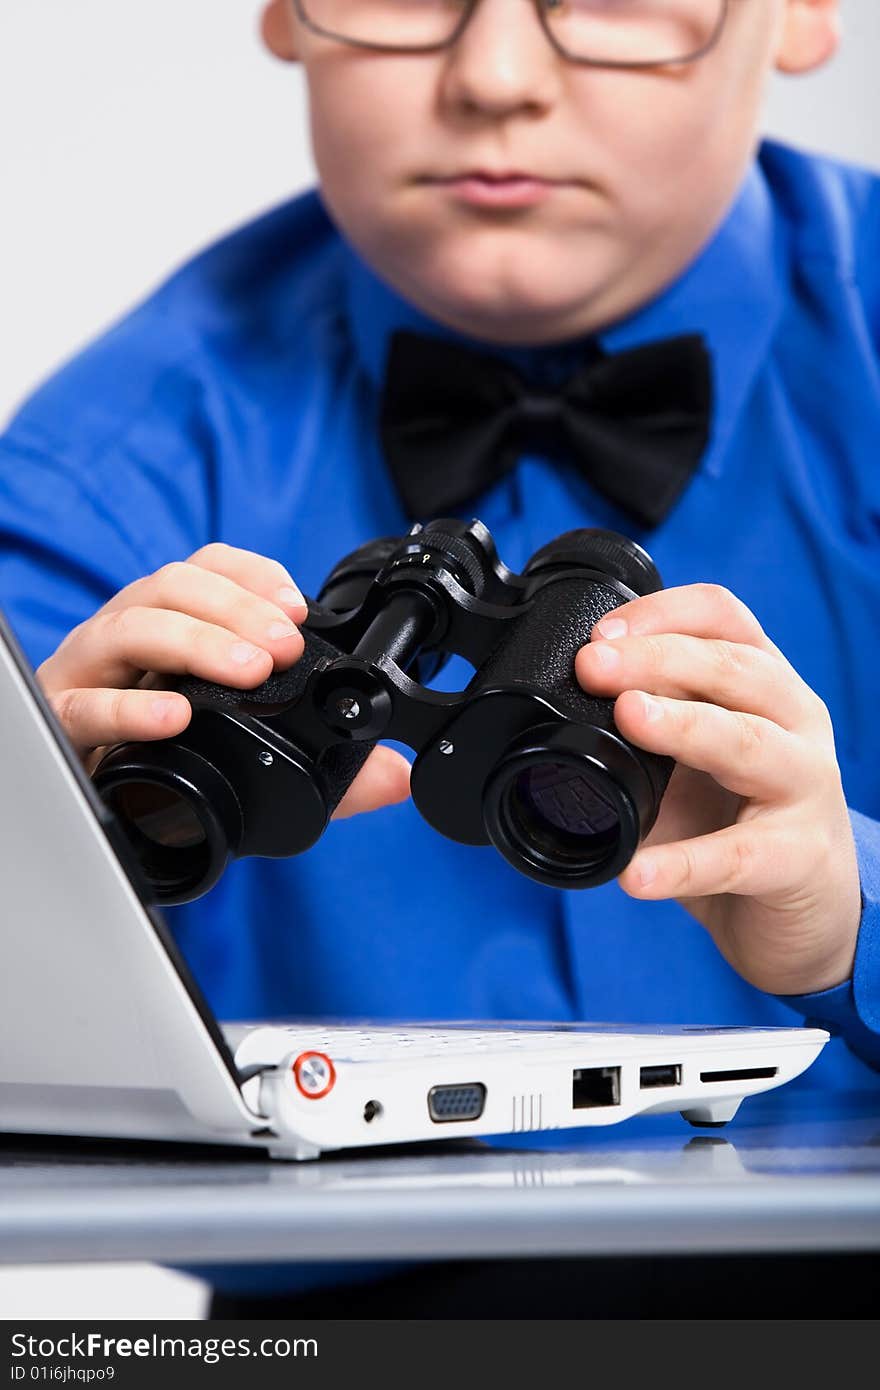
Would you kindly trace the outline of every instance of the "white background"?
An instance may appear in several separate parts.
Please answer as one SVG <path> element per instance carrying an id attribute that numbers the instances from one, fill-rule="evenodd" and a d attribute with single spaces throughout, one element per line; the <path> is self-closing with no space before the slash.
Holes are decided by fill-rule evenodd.
<path id="1" fill-rule="evenodd" d="M 262 50 L 257 33 L 258 0 L 0 0 L 0 423 L 41 378 L 142 296 L 191 253 L 220 234 L 314 182 L 301 70 L 278 63 Z M 841 54 L 825 72 L 805 78 L 774 78 L 764 124 L 769 134 L 880 169 L 880 105 L 876 98 L 880 47 L 880 0 L 841 0 L 847 30 Z M 0 1317 L 200 1317 L 204 1293 L 196 1281 L 145 1266 L 98 1267 L 0 1272 Z"/>
<path id="2" fill-rule="evenodd" d="M 273 60 L 261 47 L 257 30 L 259 0 L 0 0 L 0 423 L 41 377 L 149 290 L 171 269 L 217 235 L 314 182 L 301 69 Z M 840 57 L 821 74 L 773 80 L 765 128 L 782 138 L 880 168 L 880 109 L 876 96 L 880 46 L 880 0 L 841 0 L 848 33 Z"/>

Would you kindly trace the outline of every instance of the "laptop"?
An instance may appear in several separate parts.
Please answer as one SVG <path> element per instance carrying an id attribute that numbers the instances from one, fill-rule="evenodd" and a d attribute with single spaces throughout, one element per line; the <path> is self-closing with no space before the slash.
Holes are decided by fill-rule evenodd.
<path id="1" fill-rule="evenodd" d="M 615 1124 L 637 1114 L 676 1112 L 695 1125 L 720 1125 L 731 1119 L 744 1098 L 791 1081 L 815 1060 L 830 1036 L 820 1029 L 602 1025 L 594 1023 L 503 1022 L 228 1021 L 215 1018 L 154 904 L 119 825 L 97 795 L 58 723 L 6 621 L 0 613 L 0 880 L 5 985 L 0 1020 L 0 1132 L 190 1142 L 258 1148 L 279 1159 L 309 1159 L 331 1150 Z"/>

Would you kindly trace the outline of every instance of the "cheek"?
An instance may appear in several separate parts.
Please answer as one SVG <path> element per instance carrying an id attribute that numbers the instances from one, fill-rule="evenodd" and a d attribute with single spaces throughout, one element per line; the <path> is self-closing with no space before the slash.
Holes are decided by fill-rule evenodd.
<path id="1" fill-rule="evenodd" d="M 423 128 L 425 115 L 419 113 L 419 94 L 401 79 L 399 66 L 383 76 L 381 59 L 336 50 L 324 63 L 312 62 L 309 73 L 309 105 L 312 148 L 322 190 L 330 209 L 344 225 L 367 228 L 373 223 L 407 160 L 407 133 Z"/>
<path id="2" fill-rule="evenodd" d="M 652 76 L 641 74 L 633 80 L 628 102 L 615 101 L 617 118 L 609 101 L 596 111 L 592 134 L 600 139 L 608 188 L 621 220 L 635 240 L 679 232 L 692 243 L 698 243 L 722 216 L 741 181 L 753 150 L 762 86 L 756 75 L 705 63 L 677 73 Z"/>

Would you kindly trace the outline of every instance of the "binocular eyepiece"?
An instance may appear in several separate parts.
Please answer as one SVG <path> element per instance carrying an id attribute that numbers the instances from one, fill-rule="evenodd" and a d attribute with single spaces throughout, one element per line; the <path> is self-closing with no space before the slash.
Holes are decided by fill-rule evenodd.
<path id="1" fill-rule="evenodd" d="M 494 846 L 517 870 L 549 886 L 581 889 L 620 875 L 655 820 L 674 762 L 631 745 L 613 725 L 613 700 L 588 695 L 574 677 L 574 657 L 605 613 L 663 584 L 647 552 L 623 535 L 597 528 L 566 532 L 535 553 L 520 575 L 504 566 L 483 523 L 441 518 L 400 537 L 372 541 L 341 561 L 327 578 L 303 625 L 304 653 L 296 664 L 249 692 L 187 677 L 172 683 L 193 705 L 193 718 L 183 734 L 160 742 L 118 744 L 107 752 L 94 773 L 94 784 L 117 818 L 158 904 L 189 902 L 211 889 L 233 857 L 290 857 L 312 846 L 378 740 L 402 741 L 417 752 L 410 779 L 415 807 L 434 828 L 453 841 Z M 475 673 L 464 690 L 452 693 L 430 689 L 429 683 L 452 653 L 469 660 Z"/>

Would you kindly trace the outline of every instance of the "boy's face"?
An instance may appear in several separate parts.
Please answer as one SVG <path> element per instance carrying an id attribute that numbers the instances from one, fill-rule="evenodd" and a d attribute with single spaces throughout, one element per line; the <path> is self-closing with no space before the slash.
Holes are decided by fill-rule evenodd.
<path id="1" fill-rule="evenodd" d="M 270 0 L 263 15 L 263 35 L 276 56 L 304 63 L 308 88 L 312 142 L 323 198 L 342 232 L 378 274 L 425 313 L 465 334 L 504 344 L 542 344 L 590 333 L 636 309 L 674 279 L 707 241 L 727 212 L 754 151 L 765 84 L 773 66 L 800 72 L 820 64 L 835 48 L 838 0 L 730 0 L 727 24 L 715 49 L 693 63 L 642 70 L 601 69 L 567 62 L 550 46 L 531 0 L 481 0 L 456 45 L 444 51 L 414 54 L 364 50 L 317 35 L 299 22 L 291 0 Z M 537 204 L 518 208 L 478 207 L 460 200 L 439 180 L 474 169 L 515 170 L 558 182 Z"/>

